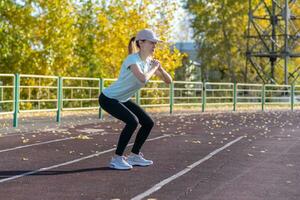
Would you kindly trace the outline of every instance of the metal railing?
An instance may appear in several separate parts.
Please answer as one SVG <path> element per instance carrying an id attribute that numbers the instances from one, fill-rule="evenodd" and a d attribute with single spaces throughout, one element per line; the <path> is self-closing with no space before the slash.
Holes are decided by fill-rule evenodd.
<path id="1" fill-rule="evenodd" d="M 235 100 L 234 97 L 235 92 L 234 91 L 234 84 L 232 83 L 218 83 L 206 82 L 204 85 L 204 93 L 205 91 L 203 106 L 203 111 L 205 111 L 206 105 L 215 105 L 213 106 L 220 105 L 233 105 L 237 104 L 233 101 Z"/>
<path id="2" fill-rule="evenodd" d="M 0 74 L 0 114 L 10 114 L 14 113 L 14 102 L 15 96 L 14 98 L 15 93 L 14 89 L 15 89 L 14 85 L 15 81 L 15 75 L 11 74 Z"/>
<path id="3" fill-rule="evenodd" d="M 58 90 L 57 92 L 58 86 L 58 77 L 54 76 L 45 76 L 29 75 L 25 75 L 21 74 L 19 77 L 19 86 L 18 84 L 19 97 L 18 101 L 19 105 L 19 113 L 26 112 L 34 112 L 53 111 L 57 111 L 57 103 L 58 101 L 57 96 Z"/>
<path id="4" fill-rule="evenodd" d="M 132 100 L 143 107 L 147 108 L 152 107 L 169 107 L 169 112 L 173 113 L 175 107 L 180 107 L 187 106 L 204 111 L 209 107 L 222 106 L 227 106 L 235 112 L 239 106 L 251 106 L 256 105 L 261 106 L 261 110 L 265 110 L 268 107 L 272 108 L 273 105 L 280 105 L 289 106 L 292 111 L 296 105 L 300 105 L 300 85 L 272 85 L 236 83 L 225 83 L 174 81 L 169 85 L 161 81 L 149 81 L 146 86 L 138 91 Z M 61 122 L 61 112 L 69 110 L 76 110 L 99 109 L 99 118 L 103 118 L 103 112 L 98 103 L 98 96 L 102 91 L 117 79 L 88 78 L 80 77 L 69 77 L 47 76 L 15 74 L 0 74 L 0 114 L 13 114 L 13 126 L 17 128 L 18 124 L 19 113 L 30 112 L 56 112 L 56 121 Z"/>
<path id="5" fill-rule="evenodd" d="M 202 82 L 197 82 L 179 81 L 174 81 L 173 84 L 173 91 L 174 95 L 172 99 L 173 99 L 173 103 L 171 103 L 175 106 L 197 106 L 201 107 L 202 103 L 202 96 L 203 86 Z"/>
<path id="6" fill-rule="evenodd" d="M 78 109 L 76 110 L 91 109 L 96 109 L 99 107 L 98 104 L 98 96 L 100 92 L 100 79 L 94 78 L 88 78 L 62 77 L 62 103 L 62 110 L 73 110 Z"/>

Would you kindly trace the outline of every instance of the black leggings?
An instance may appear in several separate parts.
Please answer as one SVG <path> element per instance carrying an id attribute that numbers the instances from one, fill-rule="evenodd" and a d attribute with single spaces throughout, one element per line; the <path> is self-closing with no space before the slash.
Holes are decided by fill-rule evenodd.
<path id="1" fill-rule="evenodd" d="M 116 151 L 116 154 L 122 156 L 127 145 L 131 137 L 140 122 L 141 126 L 138 132 L 131 152 L 138 154 L 142 146 L 146 140 L 150 132 L 154 125 L 154 123 L 151 117 L 139 106 L 130 100 L 126 102 L 120 102 L 114 99 L 108 98 L 102 92 L 99 97 L 99 103 L 102 109 L 103 109 L 114 117 L 122 121 L 126 124 L 120 135 Z"/>

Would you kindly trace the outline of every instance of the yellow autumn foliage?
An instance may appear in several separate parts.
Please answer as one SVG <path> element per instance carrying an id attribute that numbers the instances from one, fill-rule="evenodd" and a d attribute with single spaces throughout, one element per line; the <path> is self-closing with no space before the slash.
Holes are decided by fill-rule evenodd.
<path id="1" fill-rule="evenodd" d="M 119 70 L 122 62 L 127 55 L 127 46 L 130 39 L 133 36 L 142 28 L 153 28 L 166 42 L 158 50 L 156 56 L 163 64 L 168 71 L 174 74 L 174 70 L 181 65 L 182 56 L 177 50 L 173 51 L 169 48 L 173 45 L 169 42 L 171 22 L 174 17 L 174 11 L 178 3 L 166 0 L 142 0 L 110 0 L 94 1 L 90 0 L 84 1 L 54 0 L 49 1 L 39 0 L 32 0 L 30 1 L 0 1 L 0 73 L 14 73 L 69 76 L 115 78 L 118 76 Z"/>

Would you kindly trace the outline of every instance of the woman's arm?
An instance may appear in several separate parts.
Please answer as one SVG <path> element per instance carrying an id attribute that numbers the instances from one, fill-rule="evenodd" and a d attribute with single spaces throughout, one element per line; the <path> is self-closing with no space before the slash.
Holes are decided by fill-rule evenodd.
<path id="1" fill-rule="evenodd" d="M 165 83 L 170 84 L 172 82 L 172 78 L 169 74 L 169 73 L 164 70 L 166 69 L 162 69 L 164 68 L 160 65 L 161 66 L 157 69 L 159 70 L 156 70 L 155 75 L 159 76 Z"/>
<path id="2" fill-rule="evenodd" d="M 151 67 L 150 71 L 144 74 L 141 70 L 136 64 L 132 64 L 131 66 L 130 64 L 130 68 L 132 72 L 137 78 L 139 80 L 144 84 L 150 79 L 157 70 L 159 68 L 159 64 L 155 64 Z"/>

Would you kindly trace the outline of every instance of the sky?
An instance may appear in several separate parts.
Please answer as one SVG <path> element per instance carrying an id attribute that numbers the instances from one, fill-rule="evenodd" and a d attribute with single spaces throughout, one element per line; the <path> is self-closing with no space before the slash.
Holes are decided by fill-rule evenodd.
<path id="1" fill-rule="evenodd" d="M 191 28 L 191 24 L 190 19 L 191 21 L 191 16 L 183 7 L 181 0 L 175 0 L 178 1 L 182 6 L 180 9 L 176 10 L 176 14 L 175 14 L 173 30 L 172 29 L 174 40 L 175 38 L 175 42 L 179 41 L 190 42 L 194 40 L 192 38 L 193 34 L 193 29 Z"/>

